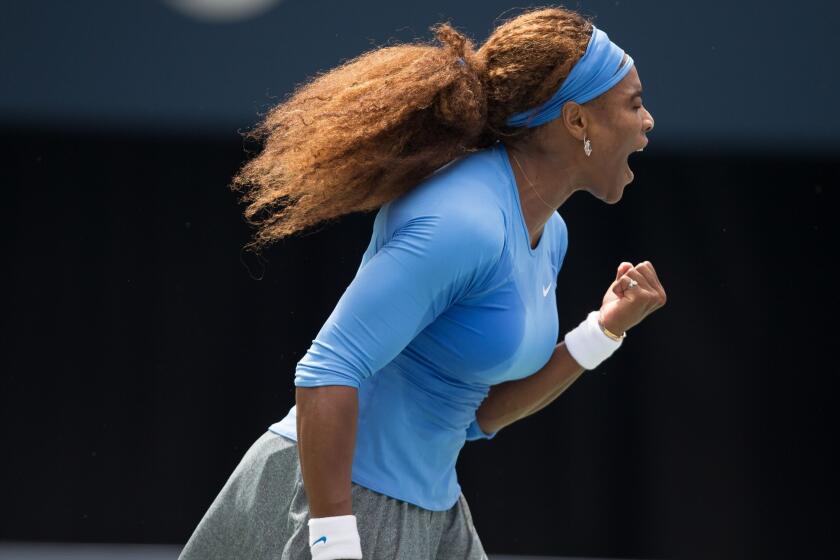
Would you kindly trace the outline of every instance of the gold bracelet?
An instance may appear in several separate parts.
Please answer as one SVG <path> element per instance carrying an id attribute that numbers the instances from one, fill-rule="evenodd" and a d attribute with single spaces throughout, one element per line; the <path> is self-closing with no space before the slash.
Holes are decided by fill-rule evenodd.
<path id="1" fill-rule="evenodd" d="M 613 333 L 606 328 L 602 320 L 601 321 L 600 317 L 598 323 L 603 333 L 607 336 L 613 340 L 617 342 L 621 340 L 626 337 L 626 332 L 620 336 Z"/>

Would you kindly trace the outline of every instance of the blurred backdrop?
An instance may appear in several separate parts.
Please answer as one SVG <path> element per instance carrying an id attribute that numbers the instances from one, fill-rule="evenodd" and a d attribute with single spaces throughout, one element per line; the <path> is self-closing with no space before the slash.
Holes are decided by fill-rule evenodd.
<path id="1" fill-rule="evenodd" d="M 240 138 L 267 109 L 309 78 L 376 46 L 431 38 L 429 25 L 447 20 L 480 44 L 496 24 L 529 6 L 496 1 L 403 3 L 276 0 L 57 1 L 3 2 L 0 23 L 0 178 L 3 189 L 0 229 L 5 260 L 0 340 L 0 540 L 183 544 L 249 445 L 294 403 L 293 370 L 359 266 L 374 215 L 355 215 L 276 245 L 260 261 L 241 250 L 251 234 L 227 181 L 255 149 Z M 631 332 L 621 350 L 597 370 L 587 373 L 550 407 L 502 431 L 494 440 L 466 444 L 458 475 L 489 553 L 637 558 L 739 558 L 804 557 L 833 547 L 836 464 L 829 459 L 835 443 L 836 295 L 830 263 L 836 255 L 840 133 L 836 72 L 838 4 L 824 1 L 668 2 L 616 0 L 566 3 L 586 13 L 635 59 L 656 125 L 646 152 L 634 157 L 635 180 L 614 207 L 579 193 L 559 210 L 569 226 L 569 251 L 558 281 L 558 311 L 563 334 L 598 306 L 621 261 L 652 260 L 669 295 L 668 305 Z"/>

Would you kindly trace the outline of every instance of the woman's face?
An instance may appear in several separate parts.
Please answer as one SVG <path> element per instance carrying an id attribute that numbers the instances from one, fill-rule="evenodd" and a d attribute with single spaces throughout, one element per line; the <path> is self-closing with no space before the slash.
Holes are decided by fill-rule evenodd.
<path id="1" fill-rule="evenodd" d="M 590 115 L 587 137 L 590 141 L 592 149 L 591 156 L 585 159 L 585 164 L 588 168 L 586 175 L 592 180 L 587 190 L 600 199 L 608 203 L 614 203 L 620 200 L 624 189 L 633 179 L 633 173 L 628 164 L 629 156 L 647 145 L 646 133 L 653 129 L 654 123 L 652 115 L 644 108 L 641 95 L 642 87 L 635 65 L 620 82 L 602 95 L 584 105 Z"/>

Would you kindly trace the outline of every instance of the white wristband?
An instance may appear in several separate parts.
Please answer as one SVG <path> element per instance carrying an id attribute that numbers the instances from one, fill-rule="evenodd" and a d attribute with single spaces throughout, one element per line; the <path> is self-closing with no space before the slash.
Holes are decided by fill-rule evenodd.
<path id="1" fill-rule="evenodd" d="M 344 515 L 321 518 L 311 518 L 308 523 L 309 533 L 309 541 L 312 560 L 329 560 L 362 559 L 360 540 L 357 528 L 355 515 Z"/>
<path id="2" fill-rule="evenodd" d="M 616 341 L 607 336 L 602 330 L 598 322 L 600 311 L 592 311 L 580 325 L 566 334 L 564 339 L 566 347 L 574 359 L 584 368 L 590 370 L 595 368 L 621 346 L 623 339 Z"/>

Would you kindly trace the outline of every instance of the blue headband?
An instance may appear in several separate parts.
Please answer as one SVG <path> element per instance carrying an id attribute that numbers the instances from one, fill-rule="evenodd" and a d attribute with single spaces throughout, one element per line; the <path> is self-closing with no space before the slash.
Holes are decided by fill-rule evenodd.
<path id="1" fill-rule="evenodd" d="M 626 63 L 622 66 L 625 53 L 622 49 L 608 39 L 607 34 L 593 26 L 591 37 L 584 55 L 578 60 L 558 90 L 548 101 L 537 107 L 512 115 L 506 122 L 508 126 L 532 128 L 546 123 L 560 116 L 563 105 L 568 101 L 574 101 L 581 104 L 594 99 L 611 88 L 627 74 L 633 65 L 633 60 L 628 54 Z"/>

